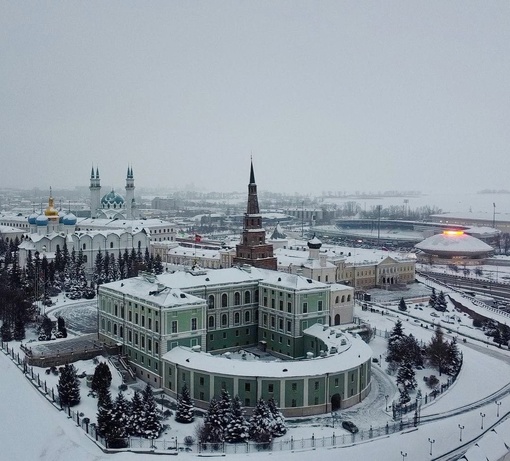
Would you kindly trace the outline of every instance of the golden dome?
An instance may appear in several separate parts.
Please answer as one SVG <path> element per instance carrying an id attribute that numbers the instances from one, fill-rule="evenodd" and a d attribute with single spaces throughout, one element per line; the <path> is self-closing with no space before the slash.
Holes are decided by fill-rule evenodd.
<path id="1" fill-rule="evenodd" d="M 45 210 L 44 214 L 49 218 L 59 218 L 58 212 L 59 211 L 54 208 L 54 198 L 50 195 L 48 202 L 48 206 Z"/>

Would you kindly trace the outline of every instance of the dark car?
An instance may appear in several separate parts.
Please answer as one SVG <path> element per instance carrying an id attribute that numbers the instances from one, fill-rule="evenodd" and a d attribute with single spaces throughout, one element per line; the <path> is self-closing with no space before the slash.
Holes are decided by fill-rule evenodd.
<path id="1" fill-rule="evenodd" d="M 356 434 L 359 430 L 357 426 L 351 421 L 343 421 L 342 423 L 342 427 L 346 430 L 354 434 L 355 432 Z"/>

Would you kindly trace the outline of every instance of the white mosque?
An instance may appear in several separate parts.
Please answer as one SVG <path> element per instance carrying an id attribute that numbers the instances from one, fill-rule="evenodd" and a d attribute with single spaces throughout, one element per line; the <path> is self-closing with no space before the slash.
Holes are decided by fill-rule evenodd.
<path id="1" fill-rule="evenodd" d="M 92 166 L 90 180 L 90 184 L 89 188 L 90 192 L 91 214 L 91 218 L 106 219 L 124 219 L 131 220 L 139 218 L 138 208 L 134 196 L 134 192 L 135 188 L 133 171 L 132 167 L 128 167 L 127 172 L 125 190 L 125 198 L 118 194 L 113 189 L 109 192 L 101 197 L 101 190 L 99 168 L 94 169 Z"/>

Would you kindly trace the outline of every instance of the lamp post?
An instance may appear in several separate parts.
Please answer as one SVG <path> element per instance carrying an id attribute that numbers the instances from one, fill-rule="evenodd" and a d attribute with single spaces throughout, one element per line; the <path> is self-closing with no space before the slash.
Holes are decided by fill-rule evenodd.
<path id="1" fill-rule="evenodd" d="M 458 425 L 460 432 L 460 436 L 459 441 L 462 442 L 462 432 L 465 427 L 464 425 L 458 424 Z"/>
<path id="2" fill-rule="evenodd" d="M 435 439 L 428 438 L 428 440 L 430 444 L 430 454 L 432 457 L 432 449 L 434 442 L 435 444 Z"/>
<path id="3" fill-rule="evenodd" d="M 500 401 L 495 401 L 495 403 L 497 406 L 497 418 L 499 418 L 500 412 L 500 407 L 502 402 Z"/>
<path id="4" fill-rule="evenodd" d="M 486 416 L 486 414 L 482 412 L 480 412 L 481 420 L 481 430 L 485 429 L 484 428 L 483 424 L 485 416 Z"/>
<path id="5" fill-rule="evenodd" d="M 386 413 L 388 410 L 388 403 L 389 395 L 385 395 L 386 403 Z"/>
<path id="6" fill-rule="evenodd" d="M 401 451 L 402 461 L 405 461 L 405 459 L 408 455 L 408 453 L 406 452 Z"/>

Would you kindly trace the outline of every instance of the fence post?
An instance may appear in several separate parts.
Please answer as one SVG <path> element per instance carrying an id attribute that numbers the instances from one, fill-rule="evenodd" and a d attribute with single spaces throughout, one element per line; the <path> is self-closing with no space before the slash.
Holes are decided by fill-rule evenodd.
<path id="1" fill-rule="evenodd" d="M 334 447 L 336 444 L 336 437 L 335 432 L 333 432 L 332 437 L 332 443 Z"/>

